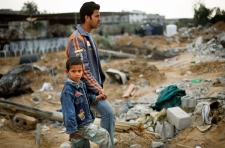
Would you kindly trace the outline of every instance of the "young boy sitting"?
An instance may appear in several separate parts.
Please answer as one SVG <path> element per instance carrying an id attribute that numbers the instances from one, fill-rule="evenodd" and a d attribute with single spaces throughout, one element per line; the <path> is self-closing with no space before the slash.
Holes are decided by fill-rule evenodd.
<path id="1" fill-rule="evenodd" d="M 76 57 L 72 57 L 67 60 L 66 65 L 66 73 L 69 75 L 62 90 L 61 96 L 60 101 L 61 99 L 63 118 L 64 124 L 66 128 L 66 133 L 70 135 L 71 148 L 77 148 L 90 147 L 89 140 L 99 145 L 99 148 L 111 148 L 112 146 L 110 138 L 108 132 L 104 129 L 97 125 L 93 124 L 94 117 L 91 111 L 90 106 L 92 103 L 96 103 L 98 99 L 100 99 L 103 97 L 101 95 L 97 96 L 91 96 L 87 97 L 86 88 L 85 84 L 80 80 L 82 76 L 83 72 L 83 64 L 80 58 Z"/>

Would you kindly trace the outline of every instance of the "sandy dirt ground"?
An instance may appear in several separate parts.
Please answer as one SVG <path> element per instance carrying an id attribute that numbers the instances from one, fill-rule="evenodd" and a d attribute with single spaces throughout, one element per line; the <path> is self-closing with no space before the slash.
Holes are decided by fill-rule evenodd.
<path id="1" fill-rule="evenodd" d="M 140 80 L 144 79 L 149 81 L 151 87 L 139 89 L 137 96 L 133 99 L 136 99 L 148 93 L 153 93 L 157 87 L 165 84 L 169 84 L 175 81 L 186 79 L 200 78 L 205 79 L 214 79 L 223 76 L 225 73 L 225 63 L 219 61 L 203 62 L 199 64 L 193 64 L 193 61 L 198 61 L 199 59 L 186 52 L 182 52 L 174 58 L 169 58 L 166 60 L 157 60 L 149 61 L 145 59 L 143 55 L 136 58 L 114 58 L 105 63 L 102 64 L 104 72 L 109 68 L 116 69 L 125 72 L 130 78 L 125 85 L 123 85 L 116 83 L 111 84 L 108 76 L 104 85 L 105 90 L 108 95 L 108 101 L 113 104 L 116 99 L 121 99 L 129 84 L 135 84 Z M 53 76 L 47 72 L 43 71 L 30 72 L 21 74 L 32 81 L 30 85 L 34 92 L 30 94 L 23 94 L 18 96 L 14 96 L 7 99 L 9 101 L 15 102 L 45 110 L 55 111 L 61 108 L 60 101 L 60 93 L 63 86 L 63 82 L 66 78 L 65 67 L 65 51 L 59 51 L 61 52 L 50 53 L 41 56 L 40 60 L 34 63 L 40 66 L 45 66 L 48 68 L 54 68 L 57 74 Z M 222 148 L 225 144 L 225 118 L 222 118 L 218 124 L 213 124 L 210 129 L 203 133 L 198 130 L 195 125 L 193 125 L 181 131 L 172 139 L 168 139 L 168 147 L 175 148 L 186 148 L 198 146 L 205 148 Z M 39 147 L 35 143 L 35 138 L 37 133 L 36 129 L 30 130 L 24 130 L 13 125 L 11 120 L 6 116 L 2 115 L 0 118 L 0 147 L 5 148 L 35 148 Z M 64 132 L 63 127 L 54 122 L 46 120 L 41 120 L 41 137 L 40 148 L 54 148 L 59 147 L 63 143 L 69 143 L 68 139 L 68 135 Z M 147 148 L 151 147 L 152 140 L 161 141 L 158 139 L 153 139 L 140 132 L 139 134 L 131 130 L 124 132 L 116 132 L 115 137 L 117 141 L 114 148 L 129 148 L 131 145 L 138 144 L 143 148 Z M 18 66 L 20 57 L 0 57 L 0 63 L 1 67 L 0 72 L 3 74 L 12 69 Z M 53 90 L 37 92 L 46 81 L 53 86 Z M 162 48 L 167 48 L 179 46 L 185 46 L 185 44 L 179 44 L 175 43 L 161 42 Z M 224 90 L 225 86 L 221 85 L 219 86 L 210 86 L 209 95 L 220 90 Z M 206 67 L 210 67 L 209 72 L 203 72 Z M 184 75 L 188 71 L 192 71 L 191 75 Z M 160 43 L 156 37 L 157 46 L 160 47 Z M 38 98 L 38 102 L 33 101 L 34 98 Z M 97 148 L 96 144 L 92 144 L 92 147 Z M 154 40 L 150 42 L 154 43 Z"/>

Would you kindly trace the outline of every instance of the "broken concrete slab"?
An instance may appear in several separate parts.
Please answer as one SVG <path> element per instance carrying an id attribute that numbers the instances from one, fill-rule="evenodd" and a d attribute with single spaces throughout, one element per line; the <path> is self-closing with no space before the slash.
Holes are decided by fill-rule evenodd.
<path id="1" fill-rule="evenodd" d="M 151 105 L 155 104 L 156 100 L 157 102 L 158 95 L 156 94 L 147 94 L 137 99 L 136 102 L 138 104 L 147 104 Z"/>
<path id="2" fill-rule="evenodd" d="M 194 43 L 194 47 L 200 47 L 198 46 L 202 45 L 203 41 L 203 37 L 202 36 L 198 36 L 200 37 L 197 37 Z"/>
<path id="3" fill-rule="evenodd" d="M 163 122 L 165 123 L 159 123 L 161 122 L 157 121 L 155 132 L 160 134 L 162 138 L 165 132 L 166 139 L 167 138 L 174 138 L 174 125 L 171 124 L 165 121 Z M 163 127 L 164 125 L 164 129 Z"/>

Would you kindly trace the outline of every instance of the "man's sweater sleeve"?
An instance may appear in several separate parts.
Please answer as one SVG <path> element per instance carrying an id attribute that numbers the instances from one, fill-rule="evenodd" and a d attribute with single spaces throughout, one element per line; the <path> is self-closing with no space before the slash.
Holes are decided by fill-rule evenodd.
<path id="1" fill-rule="evenodd" d="M 87 49 L 83 39 L 82 38 L 82 37 L 77 36 L 79 37 L 74 37 L 74 38 L 70 40 L 68 47 L 68 52 L 67 52 L 70 58 L 71 57 L 76 56 L 80 56 L 82 60 L 84 65 L 83 70 L 83 76 L 82 81 L 85 83 L 88 90 L 95 94 L 98 94 L 102 89 L 102 88 L 95 78 L 91 72 L 90 67 L 89 61 L 90 62 L 92 62 L 88 59 L 87 54 Z M 83 50 L 81 54 L 79 55 L 76 54 L 74 50 L 81 49 Z"/>

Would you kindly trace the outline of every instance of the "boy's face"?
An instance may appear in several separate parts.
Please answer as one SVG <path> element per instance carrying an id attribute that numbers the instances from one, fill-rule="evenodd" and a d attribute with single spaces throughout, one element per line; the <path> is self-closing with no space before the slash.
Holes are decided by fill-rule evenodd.
<path id="1" fill-rule="evenodd" d="M 69 76 L 69 78 L 76 82 L 79 82 L 82 76 L 83 72 L 82 65 L 74 65 L 70 66 L 69 72 L 67 69 L 66 72 Z"/>

